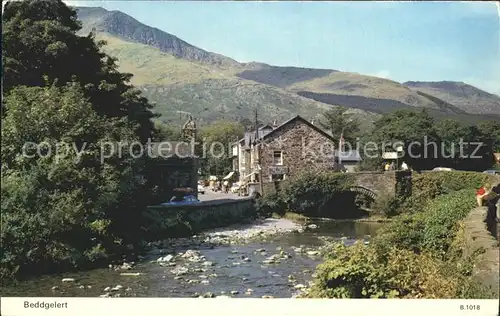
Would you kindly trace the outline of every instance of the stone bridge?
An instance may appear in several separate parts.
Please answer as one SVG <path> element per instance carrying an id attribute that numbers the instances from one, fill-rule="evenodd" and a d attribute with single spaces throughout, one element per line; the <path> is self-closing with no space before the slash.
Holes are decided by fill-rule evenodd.
<path id="1" fill-rule="evenodd" d="M 398 196 L 411 194 L 411 171 L 393 171 L 377 172 L 367 171 L 365 172 L 350 173 L 354 176 L 354 184 L 351 188 L 351 191 L 357 192 L 368 196 L 373 199 L 375 199 L 379 196 L 383 195 Z"/>

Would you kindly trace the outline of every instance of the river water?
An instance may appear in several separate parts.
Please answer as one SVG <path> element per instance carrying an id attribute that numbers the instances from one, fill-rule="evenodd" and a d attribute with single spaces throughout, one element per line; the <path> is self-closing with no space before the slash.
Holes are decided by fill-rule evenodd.
<path id="1" fill-rule="evenodd" d="M 293 232 L 242 245 L 234 245 L 200 248 L 189 247 L 175 250 L 182 253 L 189 249 L 198 251 L 203 260 L 193 262 L 177 256 L 172 261 L 160 265 L 156 260 L 161 256 L 151 254 L 135 265 L 130 270 L 98 269 L 87 271 L 44 276 L 21 282 L 11 286 L 2 288 L 2 296 L 31 296 L 54 297 L 60 296 L 79 297 L 98 297 L 103 295 L 107 297 L 197 297 L 212 292 L 215 296 L 252 297 L 272 296 L 278 298 L 291 297 L 298 293 L 301 285 L 307 286 L 312 277 L 315 267 L 323 260 L 313 252 L 324 243 L 324 237 L 344 240 L 347 244 L 360 239 L 368 241 L 382 224 L 370 222 L 356 222 L 320 221 L 315 223 L 319 227 L 301 232 Z M 282 258 L 275 263 L 262 262 L 274 255 Z M 62 282 L 62 278 L 71 278 L 75 281 Z"/>

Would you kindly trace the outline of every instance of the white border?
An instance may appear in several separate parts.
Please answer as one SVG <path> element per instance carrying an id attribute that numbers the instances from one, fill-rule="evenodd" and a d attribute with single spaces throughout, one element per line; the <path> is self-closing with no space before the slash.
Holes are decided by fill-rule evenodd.
<path id="1" fill-rule="evenodd" d="M 275 316 L 281 315 L 286 316 L 301 315 L 330 316 L 334 315 L 361 316 L 416 315 L 420 316 L 441 315 L 451 316 L 456 315 L 471 315 L 498 316 L 498 300 L 442 300 L 414 299 L 410 300 L 348 299 L 343 300 L 335 299 L 296 299 L 208 298 L 204 299 L 194 298 L 87 298 L 41 297 L 3 297 L 1 301 L 1 316 L 23 316 L 38 315 L 71 316 L 108 315 L 130 316 L 163 315 L 236 316 L 250 315 L 255 316 L 262 316 L 266 315 Z M 54 302 L 67 303 L 67 308 L 54 309 L 24 308 L 25 301 L 34 302 L 41 301 L 49 303 Z M 461 310 L 461 306 L 469 306 L 469 310 L 465 309 Z"/>

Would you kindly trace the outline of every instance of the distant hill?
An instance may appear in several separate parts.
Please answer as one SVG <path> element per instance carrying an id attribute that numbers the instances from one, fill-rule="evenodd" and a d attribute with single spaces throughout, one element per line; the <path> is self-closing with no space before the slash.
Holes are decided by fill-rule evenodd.
<path id="1" fill-rule="evenodd" d="M 370 128 L 372 122 L 384 113 L 403 108 L 427 108 L 436 117 L 454 117 L 463 121 L 474 122 L 486 118 L 476 113 L 495 113 L 500 115 L 500 107 L 488 106 L 489 112 L 470 111 L 463 103 L 455 104 L 459 98 L 445 96 L 446 91 L 437 92 L 415 87 L 410 83 L 401 84 L 391 80 L 330 69 L 315 69 L 295 67 L 279 67 L 256 62 L 240 63 L 226 56 L 205 51 L 161 30 L 150 27 L 119 11 L 110 11 L 100 8 L 77 7 L 78 16 L 83 23 L 82 35 L 94 30 L 97 38 L 109 42 L 103 50 L 117 58 L 121 71 L 133 73 L 132 83 L 139 87 L 150 100 L 156 103 L 156 111 L 161 114 L 160 120 L 173 124 L 179 124 L 184 119 L 180 113 L 190 112 L 203 124 L 222 118 L 236 120 L 252 118 L 254 109 L 258 107 L 260 116 L 269 120 L 283 120 L 297 114 L 316 119 L 326 109 L 339 105 L 348 107 L 363 123 L 363 128 Z M 499 96 L 486 96 L 483 90 L 482 99 Z"/>
<path id="2" fill-rule="evenodd" d="M 84 22 L 82 32 L 87 33 L 93 30 L 97 32 L 105 32 L 124 39 L 158 48 L 162 51 L 173 55 L 177 57 L 193 61 L 198 61 L 210 64 L 227 67 L 236 66 L 240 64 L 232 59 L 224 56 L 209 52 L 189 44 L 175 36 L 158 29 L 143 24 L 132 17 L 120 11 L 109 11 L 99 7 L 78 7 L 78 18 Z"/>
<path id="3" fill-rule="evenodd" d="M 500 114 L 500 98 L 498 95 L 494 95 L 462 82 L 445 81 L 435 82 L 422 82 L 410 81 L 404 83 L 404 85 L 414 90 L 423 92 L 436 97 L 444 101 L 449 103 L 462 110 L 469 113 L 480 114 Z"/>

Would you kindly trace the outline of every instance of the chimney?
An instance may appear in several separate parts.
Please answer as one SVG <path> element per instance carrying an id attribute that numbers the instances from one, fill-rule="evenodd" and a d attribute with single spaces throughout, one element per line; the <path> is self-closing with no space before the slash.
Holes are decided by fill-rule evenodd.
<path id="1" fill-rule="evenodd" d="M 311 122 L 312 125 L 314 125 L 314 119 L 312 119 Z"/>
<path id="2" fill-rule="evenodd" d="M 273 122 L 272 128 L 273 126 L 273 129 L 277 127 L 277 122 L 275 119 Z"/>

